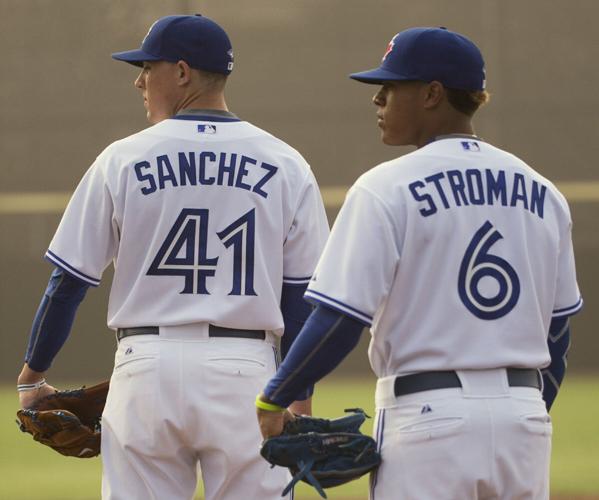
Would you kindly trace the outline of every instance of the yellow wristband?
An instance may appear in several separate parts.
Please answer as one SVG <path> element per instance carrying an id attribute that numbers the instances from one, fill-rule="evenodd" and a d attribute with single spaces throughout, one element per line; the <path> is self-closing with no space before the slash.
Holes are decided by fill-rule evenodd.
<path id="1" fill-rule="evenodd" d="M 282 407 L 275 404 L 265 402 L 260 399 L 262 394 L 258 394 L 256 397 L 255 402 L 255 406 L 260 409 L 263 410 L 273 412 L 284 412 L 285 408 Z"/>

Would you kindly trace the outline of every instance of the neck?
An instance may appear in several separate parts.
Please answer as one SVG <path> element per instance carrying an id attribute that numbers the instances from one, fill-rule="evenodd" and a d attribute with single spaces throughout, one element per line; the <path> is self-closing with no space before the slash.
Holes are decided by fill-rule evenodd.
<path id="1" fill-rule="evenodd" d="M 445 120 L 438 121 L 431 126 L 425 129 L 418 139 L 417 147 L 419 148 L 429 143 L 434 137 L 450 135 L 456 134 L 461 135 L 476 135 L 470 118 L 464 115 L 464 117 L 452 117 Z"/>
<path id="2" fill-rule="evenodd" d="M 192 94 L 185 96 L 178 105 L 174 114 L 186 109 L 204 109 L 228 111 L 228 108 L 225 100 L 224 93 L 220 92 L 217 93 L 211 92 L 212 93 L 199 91 Z"/>

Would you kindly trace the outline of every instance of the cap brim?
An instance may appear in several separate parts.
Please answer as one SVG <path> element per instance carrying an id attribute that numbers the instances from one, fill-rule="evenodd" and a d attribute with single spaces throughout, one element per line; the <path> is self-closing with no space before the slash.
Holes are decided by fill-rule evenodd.
<path id="1" fill-rule="evenodd" d="M 114 53 L 111 55 L 113 59 L 126 62 L 134 65 L 140 67 L 142 66 L 144 61 L 156 61 L 160 60 L 160 58 L 147 53 L 140 49 L 136 49 L 138 50 L 133 50 Z"/>
<path id="2" fill-rule="evenodd" d="M 409 80 L 410 78 L 379 68 L 371 70 L 350 74 L 349 77 L 360 82 L 371 84 L 381 84 L 386 81 L 396 81 Z"/>

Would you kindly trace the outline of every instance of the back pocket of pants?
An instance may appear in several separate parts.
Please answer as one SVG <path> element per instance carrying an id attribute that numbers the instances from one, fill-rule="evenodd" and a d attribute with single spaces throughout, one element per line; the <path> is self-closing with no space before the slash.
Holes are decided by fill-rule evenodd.
<path id="1" fill-rule="evenodd" d="M 120 345 L 115 355 L 115 362 L 113 371 L 114 375 L 128 375 L 130 376 L 150 370 L 155 366 L 158 359 L 158 351 L 156 347 L 145 344 L 138 344 L 134 345 Z"/>
<path id="2" fill-rule="evenodd" d="M 520 421 L 529 432 L 546 436 L 552 436 L 552 423 L 551 418 L 547 412 L 536 412 L 535 413 L 531 413 L 520 415 Z"/>
<path id="3" fill-rule="evenodd" d="M 437 416 L 439 417 L 417 418 L 401 423 L 398 429 L 400 441 L 421 441 L 437 439 L 458 434 L 462 429 L 465 423 L 465 418 L 461 416 Z"/>
<path id="4" fill-rule="evenodd" d="M 216 371 L 227 374 L 238 375 L 262 373 L 266 371 L 267 367 L 266 363 L 259 359 L 240 356 L 220 356 L 208 358 L 208 363 L 210 368 Z"/>

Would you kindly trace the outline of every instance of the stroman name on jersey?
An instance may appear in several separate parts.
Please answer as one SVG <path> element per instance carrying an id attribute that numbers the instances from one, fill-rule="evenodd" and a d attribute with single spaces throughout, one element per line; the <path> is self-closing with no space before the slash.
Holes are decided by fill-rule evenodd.
<path id="1" fill-rule="evenodd" d="M 438 212 L 438 206 L 442 206 L 446 209 L 474 205 L 496 205 L 508 207 L 520 207 L 531 212 L 543 219 L 546 186 L 534 180 L 527 179 L 522 173 L 507 173 L 502 170 L 493 171 L 489 169 L 482 170 L 474 169 L 462 170 L 449 170 L 431 175 L 421 180 L 415 181 L 409 184 L 409 189 L 415 201 L 423 203 L 423 208 L 418 209 L 422 216 L 427 217 Z"/>
<path id="2" fill-rule="evenodd" d="M 207 151 L 201 152 L 179 152 L 176 157 L 167 155 L 160 155 L 151 161 L 145 160 L 135 163 L 134 168 L 138 181 L 144 184 L 141 188 L 142 195 L 148 195 L 168 187 L 209 185 L 229 186 L 254 192 L 267 199 L 268 194 L 265 190 L 267 184 L 279 169 L 275 166 L 241 154 L 224 152 L 218 153 Z M 248 178 L 251 169 L 253 174 Z M 250 184 L 249 178 L 254 179 Z"/>

